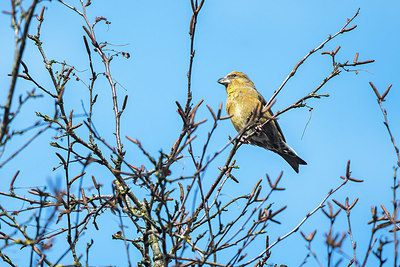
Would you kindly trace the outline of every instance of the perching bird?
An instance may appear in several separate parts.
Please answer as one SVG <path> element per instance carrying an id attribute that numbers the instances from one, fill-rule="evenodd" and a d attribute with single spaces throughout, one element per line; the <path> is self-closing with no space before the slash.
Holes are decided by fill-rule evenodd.
<path id="1" fill-rule="evenodd" d="M 266 101 L 256 89 L 252 81 L 243 73 L 235 71 L 230 73 L 225 77 L 218 80 L 219 83 L 225 86 L 228 95 L 226 105 L 226 110 L 228 114 L 232 116 L 231 119 L 233 125 L 238 132 L 243 129 L 257 112 L 260 114 L 261 110 L 265 107 Z M 298 173 L 299 169 L 299 165 L 306 165 L 307 163 L 299 157 L 293 149 L 287 145 L 281 129 L 276 120 L 271 120 L 263 125 L 268 119 L 273 116 L 272 111 L 268 110 L 264 112 L 264 116 L 260 116 L 255 122 L 259 127 L 252 127 L 245 133 L 244 138 L 247 143 L 265 148 L 278 154 L 286 160 L 294 170 Z"/>

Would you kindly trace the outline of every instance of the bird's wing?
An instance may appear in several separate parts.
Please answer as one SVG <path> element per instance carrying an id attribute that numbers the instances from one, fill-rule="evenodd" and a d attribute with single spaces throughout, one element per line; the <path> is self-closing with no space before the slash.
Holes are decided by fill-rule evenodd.
<path id="1" fill-rule="evenodd" d="M 286 142 L 285 138 L 281 129 L 277 121 L 276 120 L 272 120 L 272 122 L 276 127 L 284 142 Z M 263 107 L 265 107 L 267 103 L 266 102 L 262 95 L 257 91 L 258 95 L 258 97 L 260 101 L 261 102 Z M 269 112 L 271 116 L 275 116 L 274 115 L 271 109 L 269 109 L 268 112 Z"/>

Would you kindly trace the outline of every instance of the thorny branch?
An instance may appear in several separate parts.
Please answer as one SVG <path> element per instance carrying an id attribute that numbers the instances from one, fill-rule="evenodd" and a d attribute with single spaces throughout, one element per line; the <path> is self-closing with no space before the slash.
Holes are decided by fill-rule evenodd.
<path id="1" fill-rule="evenodd" d="M 48 129 L 51 128 L 51 123 L 46 127 L 38 131 L 31 139 L 11 153 L 6 153 L 6 146 L 16 135 L 24 135 L 28 131 L 40 127 L 39 123 L 35 123 L 33 126 L 23 130 L 12 130 L 12 123 L 14 120 L 21 112 L 22 107 L 31 99 L 42 97 L 40 94 L 35 94 L 35 89 L 31 90 L 24 99 L 21 94 L 18 98 L 18 105 L 14 111 L 12 111 L 12 104 L 16 101 L 14 96 L 17 90 L 16 86 L 18 78 L 25 78 L 24 75 L 19 74 L 21 65 L 23 65 L 25 71 L 26 67 L 22 60 L 26 45 L 26 41 L 31 22 L 34 17 L 34 13 L 39 1 L 35 0 L 30 4 L 29 8 L 25 11 L 22 6 L 22 2 L 13 0 L 11 3 L 11 11 L 3 11 L 3 13 L 8 14 L 11 18 L 11 26 L 14 31 L 15 44 L 14 53 L 14 63 L 10 74 L 11 80 L 5 104 L 1 106 L 2 110 L 0 128 L 0 157 L 6 154 L 11 154 L 0 164 L 0 168 L 13 159 L 39 136 Z M 15 148 L 15 145 L 9 147 Z"/>
<path id="2" fill-rule="evenodd" d="M 388 94 L 392 86 L 391 83 L 385 91 L 381 96 L 378 91 L 372 82 L 370 82 L 370 85 L 374 91 L 377 97 L 377 100 L 380 107 L 382 113 L 384 117 L 384 124 L 387 130 L 392 143 L 397 157 L 397 164 L 400 168 L 400 155 L 399 150 L 396 144 L 392 133 L 390 129 L 388 121 L 387 114 L 386 110 L 383 108 L 382 103 L 383 102 L 385 101 L 385 98 Z"/>
<path id="3" fill-rule="evenodd" d="M 51 145 L 57 149 L 58 164 L 54 169 L 63 168 L 64 186 L 60 189 L 32 188 L 25 194 L 18 194 L 17 187 L 21 175 L 18 170 L 11 179 L 9 192 L 0 192 L 4 196 L 20 201 L 29 205 L 23 209 L 11 211 L 2 208 L 0 220 L 15 231 L 0 232 L 0 238 L 5 242 L 1 249 L 0 257 L 11 266 L 16 265 L 2 252 L 14 243 L 22 247 L 30 246 L 38 258 L 36 264 L 58 265 L 69 253 L 75 266 L 82 266 L 83 257 L 89 265 L 89 251 L 95 241 L 87 243 L 85 252 L 80 251 L 78 244 L 91 225 L 98 231 L 102 230 L 98 217 L 118 216 L 118 231 L 112 235 L 113 239 L 124 243 L 129 265 L 131 265 L 131 245 L 139 252 L 140 258 L 136 266 L 167 266 L 173 264 L 180 266 L 202 265 L 227 266 L 248 265 L 256 261 L 259 266 L 265 265 L 274 246 L 299 230 L 308 218 L 324 207 L 326 200 L 349 181 L 361 182 L 350 176 L 349 163 L 342 183 L 334 189 L 330 190 L 322 202 L 290 231 L 270 244 L 267 230 L 270 223 L 281 223 L 277 217 L 287 206 L 267 203 L 272 194 L 284 189 L 277 186 L 283 175 L 272 181 L 268 175 L 266 180 L 260 179 L 251 192 L 227 198 L 226 186 L 232 180 L 238 184 L 235 171 L 238 167 L 235 158 L 236 153 L 242 144 L 241 139 L 250 128 L 254 127 L 255 115 L 247 126 L 217 151 L 209 155 L 210 145 L 220 122 L 229 118 L 222 116 L 222 103 L 215 112 L 211 107 L 207 107 L 213 119 L 213 123 L 204 142 L 198 146 L 194 141 L 205 120 L 196 120 L 197 111 L 202 108 L 203 99 L 193 106 L 192 99 L 192 76 L 195 54 L 195 34 L 198 16 L 206 1 L 191 0 L 192 13 L 189 28 L 190 46 L 189 65 L 187 75 L 187 98 L 184 106 L 177 102 L 177 111 L 183 122 L 181 130 L 169 153 L 160 152 L 158 157 L 147 151 L 144 145 L 137 139 L 126 137 L 136 145 L 151 164 L 151 168 L 126 160 L 121 137 L 121 117 L 127 104 L 127 95 L 121 106 L 118 100 L 117 84 L 112 76 L 111 62 L 118 54 L 128 58 L 130 54 L 112 50 L 114 54 L 109 54 L 107 49 L 108 43 L 98 41 L 96 33 L 96 25 L 101 22 L 111 24 L 105 17 L 96 17 L 92 23 L 88 13 L 91 1 L 80 1 L 80 6 L 76 7 L 62 0 L 57 1 L 83 20 L 83 45 L 88 57 L 89 78 L 83 78 L 70 64 L 49 58 L 41 38 L 41 27 L 44 22 L 44 7 L 38 18 L 37 34 L 32 35 L 26 34 L 35 44 L 44 63 L 44 67 L 52 82 L 52 88 L 45 88 L 40 80 L 30 73 L 27 65 L 20 60 L 23 67 L 22 75 L 16 72 L 15 76 L 29 81 L 53 101 L 57 110 L 54 116 L 38 113 L 39 117 L 45 122 L 45 130 L 55 124 L 58 131 Z M 95 90 L 98 80 L 104 76 L 111 90 L 113 113 L 115 120 L 115 141 L 110 143 L 95 127 L 94 105 L 98 96 Z M 272 119 L 291 109 L 304 106 L 307 99 L 325 97 L 317 93 L 332 78 L 337 76 L 342 70 L 352 71 L 354 67 L 374 61 L 358 61 L 358 53 L 353 63 L 338 63 L 335 57 L 341 47 L 334 51 L 321 53 L 332 56 L 333 70 L 316 88 L 290 106 L 278 112 Z M 75 115 L 66 98 L 72 77 L 87 89 L 89 106 L 83 119 Z M 265 109 L 271 108 L 283 87 L 309 57 L 337 36 L 356 28 L 348 25 L 358 16 L 358 11 L 337 33 L 312 50 L 300 61 L 271 98 Z M 391 214 L 383 207 L 384 217 L 374 216 L 374 232 L 389 225 L 398 230 L 396 211 Z M 54 260 L 45 254 L 55 239 L 67 239 L 67 250 Z M 36 237 L 29 236 L 29 222 L 18 224 L 18 215 L 34 212 Z M 261 253 L 248 253 L 251 246 L 263 236 L 266 240 L 266 246 Z M 93 165 L 105 169 L 104 178 L 89 174 Z M 227 147 L 231 148 L 222 166 L 214 166 L 217 158 L 221 158 Z M 92 59 L 96 54 L 101 59 L 103 72 L 99 72 Z M 183 168 L 182 174 L 176 175 L 176 165 L 187 159 Z M 205 170 L 212 168 L 220 170 L 210 179 Z M 113 181 L 111 193 L 105 194 L 103 186 L 111 184 L 110 176 Z M 42 223 L 43 211 L 50 208 L 52 212 Z M 308 250 L 319 264 L 317 256 L 311 249 L 311 237 Z M 1 127 L 0 142 L 8 137 L 2 131 L 4 120 Z M 354 252 L 353 261 L 356 265 L 355 242 L 351 236 Z M 53 231 L 50 227 L 60 222 L 64 224 Z M 368 252 L 372 251 L 375 241 L 373 235 Z M 337 238 L 331 233 L 328 237 L 337 243 Z M 230 257 L 223 259 L 220 253 L 229 253 Z M 268 191 L 262 187 L 266 182 L 269 187 Z M 10 123 L 13 117 L 9 113 L 7 117 Z M 345 204 L 349 211 L 353 206 Z M 24 237 L 18 239 L 17 232 Z M 394 146 L 394 140 L 388 128 Z"/>
<path id="4" fill-rule="evenodd" d="M 14 1 L 12 1 L 12 10 L 11 14 L 12 20 L 12 25 L 16 33 L 15 39 L 16 47 L 15 51 L 16 55 L 14 63 L 11 74 L 11 81 L 9 89 L 6 103 L 4 106 L 4 110 L 3 117 L 1 122 L 0 131 L 0 143 L 2 143 L 5 136 L 6 136 L 8 129 L 10 118 L 9 119 L 10 114 L 11 104 L 13 100 L 13 96 L 15 91 L 16 84 L 20 66 L 21 64 L 23 54 L 25 49 L 26 41 L 30 24 L 37 4 L 39 0 L 33 0 L 32 4 L 28 10 L 25 15 L 25 22 L 23 31 L 21 37 L 19 37 L 19 31 L 20 23 L 17 23 L 16 18 L 16 13 L 17 3 Z"/>
<path id="5" fill-rule="evenodd" d="M 346 172 L 346 176 L 340 176 L 343 180 L 343 182 L 338 186 L 334 189 L 331 189 L 325 197 L 316 208 L 312 211 L 306 214 L 306 216 L 301 220 L 299 224 L 290 231 L 283 236 L 278 238 L 275 242 L 270 245 L 261 253 L 255 258 L 250 261 L 249 261 L 245 264 L 249 264 L 262 257 L 269 252 L 270 249 L 283 240 L 299 230 L 300 228 L 308 219 L 310 217 L 319 210 L 323 208 L 325 203 L 329 197 L 337 191 L 342 187 L 349 181 L 358 182 L 363 182 L 363 180 L 356 179 L 351 177 L 350 174 L 351 174 L 350 167 L 350 161 L 348 161 L 347 164 Z"/>
<path id="6" fill-rule="evenodd" d="M 341 34 L 354 30 L 357 26 L 357 25 L 353 26 L 349 28 L 346 28 L 359 14 L 360 9 L 358 9 L 351 19 L 348 19 L 344 26 L 335 34 L 333 36 L 329 34 L 328 38 L 315 48 L 309 51 L 305 57 L 299 61 L 291 72 L 285 79 L 281 85 L 274 93 L 267 103 L 267 106 L 272 103 L 272 102 L 277 96 L 286 84 L 290 79 L 290 78 L 294 76 L 300 66 L 313 54 L 324 47 L 327 43 L 333 39 Z"/>

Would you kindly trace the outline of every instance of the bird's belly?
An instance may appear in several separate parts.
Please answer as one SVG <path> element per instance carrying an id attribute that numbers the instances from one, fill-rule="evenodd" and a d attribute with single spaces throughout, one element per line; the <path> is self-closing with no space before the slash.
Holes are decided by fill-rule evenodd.
<path id="1" fill-rule="evenodd" d="M 251 116 L 252 109 L 244 103 L 237 103 L 230 105 L 230 106 L 228 114 L 233 115 L 231 119 L 233 125 L 238 132 L 244 128 L 248 122 Z"/>

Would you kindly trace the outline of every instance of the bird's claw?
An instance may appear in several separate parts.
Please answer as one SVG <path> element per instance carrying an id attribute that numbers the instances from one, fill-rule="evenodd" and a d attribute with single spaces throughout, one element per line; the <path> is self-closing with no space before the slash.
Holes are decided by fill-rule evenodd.
<path id="1" fill-rule="evenodd" d="M 250 143 L 246 138 L 242 136 L 240 139 L 240 142 L 244 144 L 250 144 Z"/>
<path id="2" fill-rule="evenodd" d="M 263 130 L 262 125 L 256 125 L 258 126 L 254 126 L 256 127 L 254 128 L 258 134 L 262 132 Z"/>

